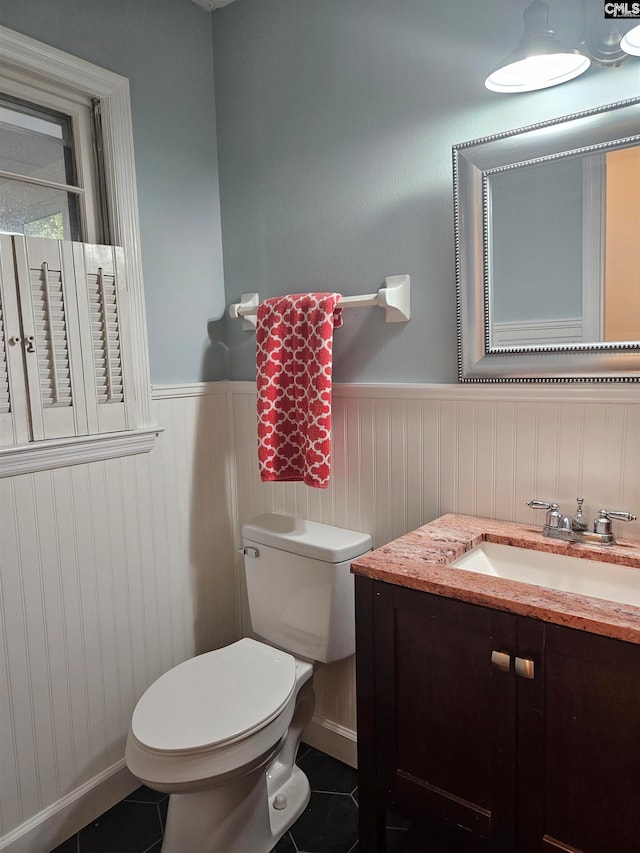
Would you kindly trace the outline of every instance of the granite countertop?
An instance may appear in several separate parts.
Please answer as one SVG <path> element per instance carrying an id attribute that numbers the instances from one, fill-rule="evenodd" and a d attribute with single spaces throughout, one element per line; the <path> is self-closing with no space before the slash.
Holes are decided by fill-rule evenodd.
<path id="1" fill-rule="evenodd" d="M 640 644 L 640 607 L 547 588 L 449 567 L 450 563 L 484 541 L 602 561 L 605 572 L 607 563 L 627 565 L 640 570 L 640 541 L 620 540 L 614 545 L 606 546 L 583 543 L 569 543 L 543 537 L 540 527 L 455 514 L 447 514 L 353 561 L 351 567 L 352 573 L 373 579 L 555 623 L 561 625 Z"/>

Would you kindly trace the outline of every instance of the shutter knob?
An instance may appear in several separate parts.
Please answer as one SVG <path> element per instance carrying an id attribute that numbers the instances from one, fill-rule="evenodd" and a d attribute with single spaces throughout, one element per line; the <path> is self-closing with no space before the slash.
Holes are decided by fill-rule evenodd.
<path id="1" fill-rule="evenodd" d="M 18 336 L 11 336 L 8 340 L 8 342 L 12 347 L 21 343 L 21 338 Z"/>
<path id="2" fill-rule="evenodd" d="M 35 352 L 35 339 L 33 335 L 25 336 L 25 348 L 27 353 L 31 353 Z"/>

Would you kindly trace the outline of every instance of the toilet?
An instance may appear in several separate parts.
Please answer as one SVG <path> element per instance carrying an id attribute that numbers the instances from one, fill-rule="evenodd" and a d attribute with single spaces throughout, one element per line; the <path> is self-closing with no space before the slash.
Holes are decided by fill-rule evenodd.
<path id="1" fill-rule="evenodd" d="M 350 561 L 372 549 L 368 534 L 270 512 L 243 525 L 243 552 L 252 631 L 259 639 L 247 637 L 225 647 L 187 660 L 162 675 L 141 697 L 133 713 L 125 754 L 129 770 L 148 787 L 170 794 L 162 853 L 268 853 L 304 810 L 310 799 L 310 785 L 294 761 L 303 731 L 312 716 L 315 702 L 312 684 L 314 666 L 351 656 L 355 650 L 354 597 Z"/>

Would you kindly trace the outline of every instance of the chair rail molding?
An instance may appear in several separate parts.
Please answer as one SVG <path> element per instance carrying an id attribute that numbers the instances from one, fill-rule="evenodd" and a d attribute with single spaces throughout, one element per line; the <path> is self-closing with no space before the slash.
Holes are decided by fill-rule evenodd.
<path id="1" fill-rule="evenodd" d="M 640 403 L 640 388 L 632 384 L 606 383 L 564 383 L 537 385 L 532 383 L 482 384 L 413 383 L 409 384 L 375 383 L 338 383 L 333 383 L 333 393 L 336 398 L 371 398 L 375 399 L 465 401 L 545 402 Z M 256 394 L 256 385 L 254 381 L 231 380 L 227 383 L 231 394 Z"/>

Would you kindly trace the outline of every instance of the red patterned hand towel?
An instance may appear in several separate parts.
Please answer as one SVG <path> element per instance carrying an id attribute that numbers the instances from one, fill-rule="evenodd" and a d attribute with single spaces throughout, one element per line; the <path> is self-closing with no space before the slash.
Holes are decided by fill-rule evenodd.
<path id="1" fill-rule="evenodd" d="M 336 307 L 340 293 L 305 293 L 267 299 L 258 306 L 256 337 L 257 348 L 258 436 L 259 469 L 262 481 L 303 481 L 307 486 L 327 488 L 330 472 L 331 430 L 331 387 L 333 328 L 342 325 L 342 311 Z"/>

